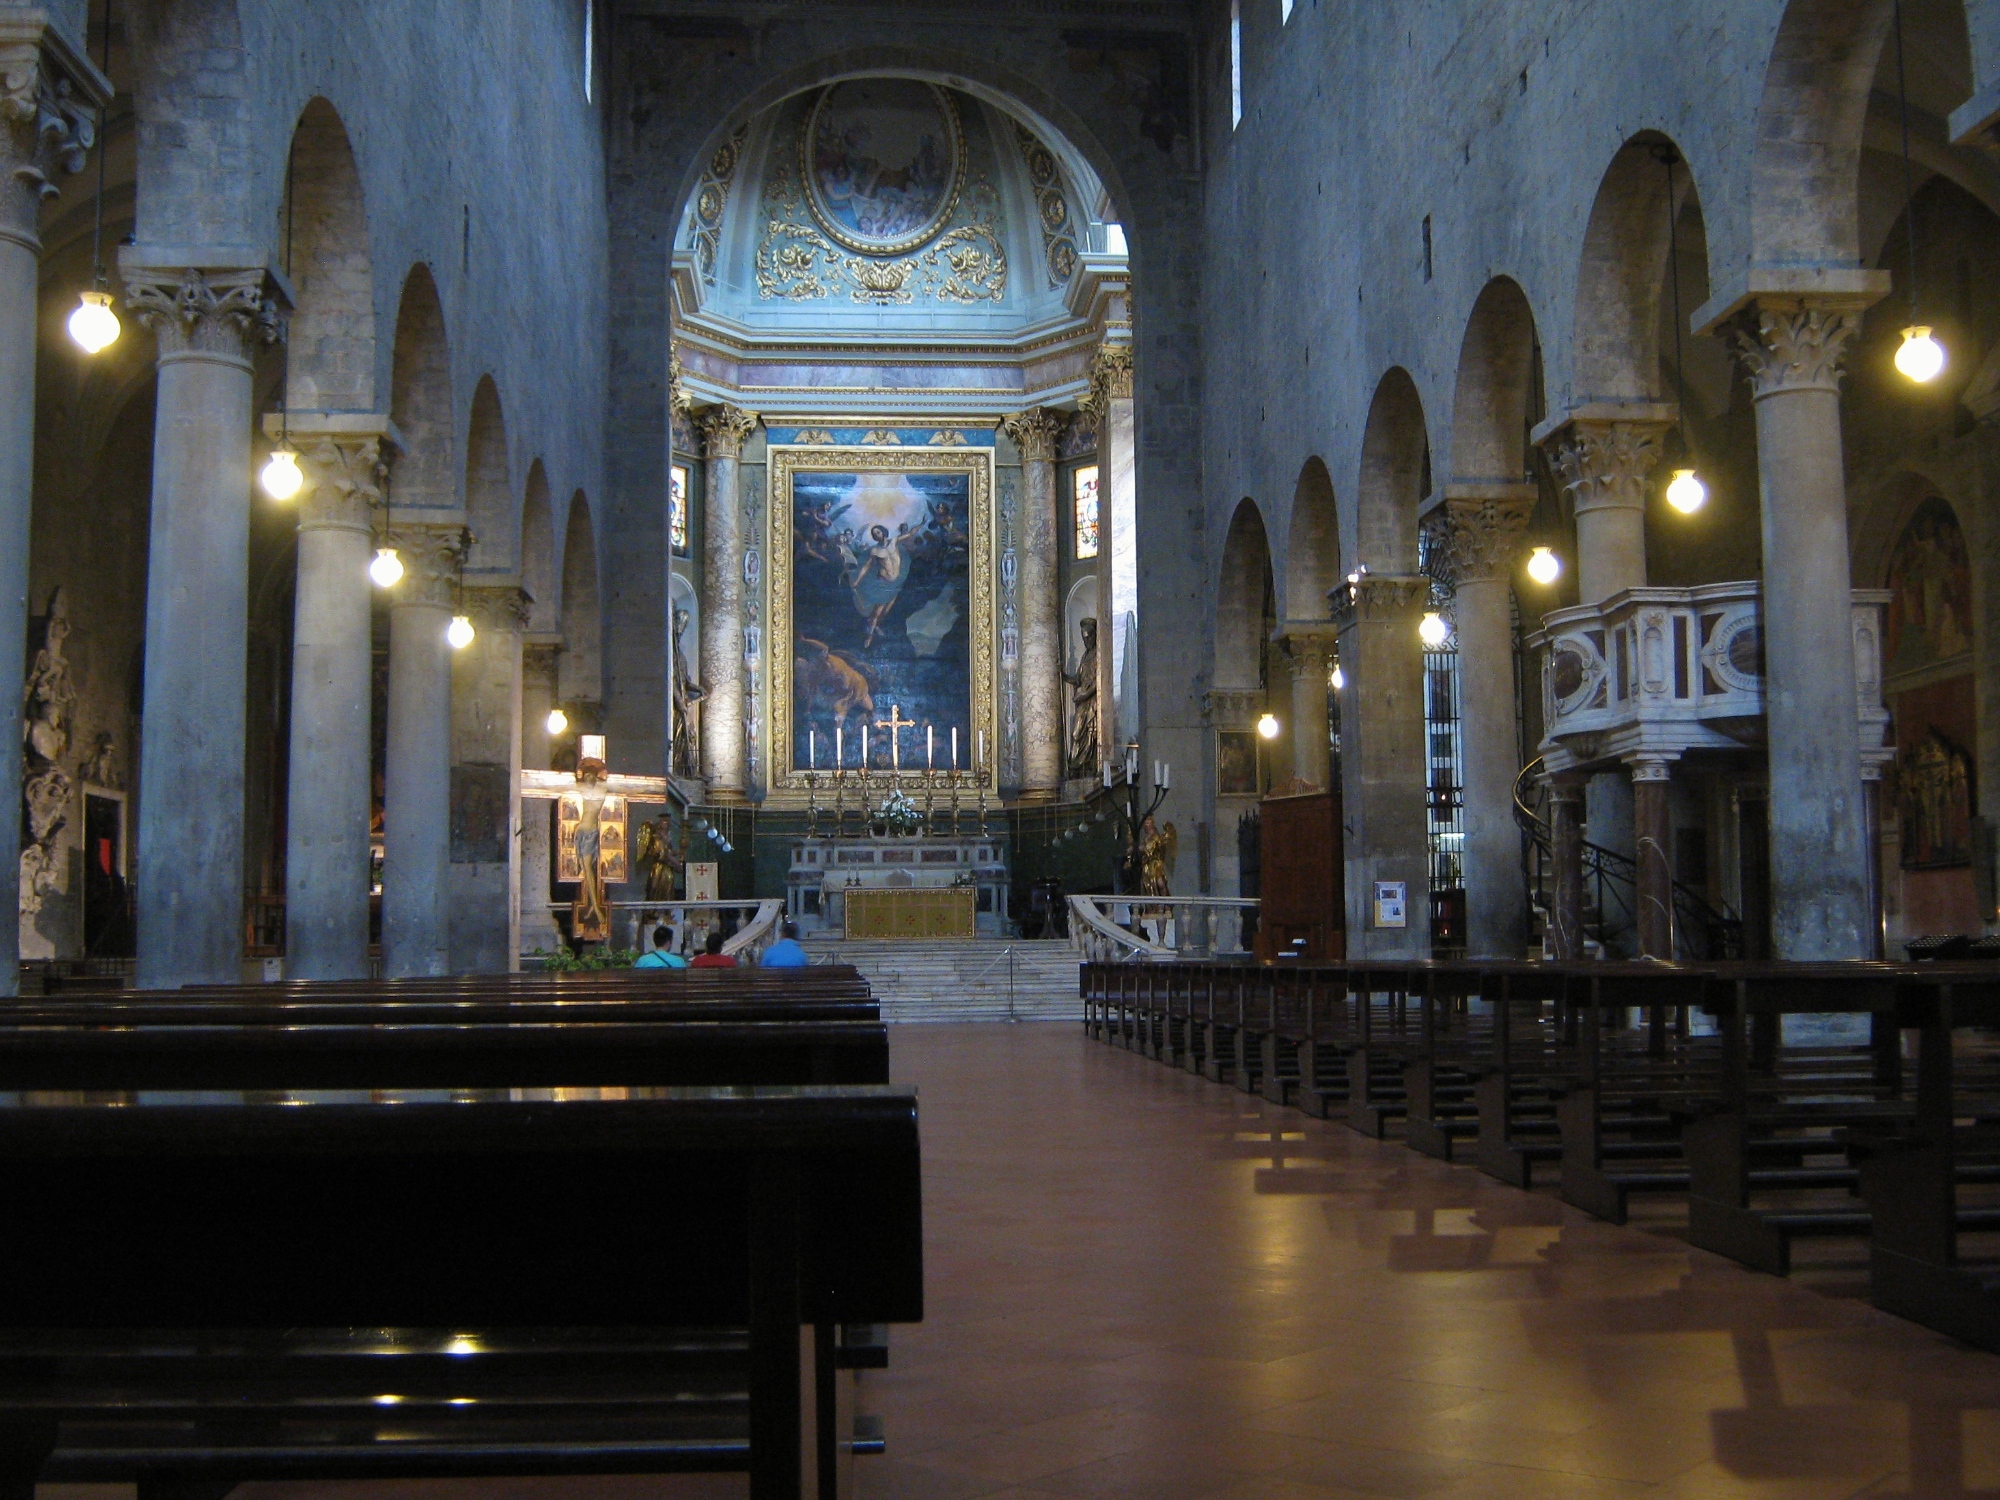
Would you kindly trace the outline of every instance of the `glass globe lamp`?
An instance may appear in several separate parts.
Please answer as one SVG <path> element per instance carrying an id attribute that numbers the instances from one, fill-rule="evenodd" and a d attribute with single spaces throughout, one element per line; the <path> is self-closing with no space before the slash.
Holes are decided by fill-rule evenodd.
<path id="1" fill-rule="evenodd" d="M 88 354 L 95 355 L 115 343 L 121 334 L 122 326 L 112 306 L 111 294 L 100 289 L 81 292 L 80 305 L 70 315 L 68 326 L 72 339 Z"/>
<path id="2" fill-rule="evenodd" d="M 369 567 L 370 579 L 379 587 L 387 589 L 394 586 L 403 576 L 404 568 L 394 547 L 380 547 Z"/>
<path id="3" fill-rule="evenodd" d="M 1536 546 L 1532 550 L 1526 566 L 1527 575 L 1536 583 L 1545 587 L 1554 584 L 1561 576 L 1562 568 L 1561 561 L 1549 546 Z"/>
<path id="4" fill-rule="evenodd" d="M 268 496 L 277 501 L 289 501 L 296 497 L 303 485 L 304 478 L 296 452 L 288 446 L 282 445 L 273 451 L 260 476 L 260 481 Z"/>
<path id="5" fill-rule="evenodd" d="M 468 616 L 460 614 L 453 617 L 447 629 L 446 636 L 449 645 L 455 650 L 463 650 L 471 644 L 475 637 L 475 630 Z"/>
<path id="6" fill-rule="evenodd" d="M 1682 514 L 1692 514 L 1701 509 L 1708 497 L 1707 488 L 1697 476 L 1694 468 L 1680 468 L 1675 471 L 1666 491 L 1666 499 L 1671 506 Z"/>
<path id="7" fill-rule="evenodd" d="M 1903 341 L 1894 358 L 1896 368 L 1907 378 L 1917 384 L 1929 383 L 1941 373 L 1946 363 L 1945 351 L 1935 339 L 1929 326 L 1913 325 L 1902 330 Z"/>

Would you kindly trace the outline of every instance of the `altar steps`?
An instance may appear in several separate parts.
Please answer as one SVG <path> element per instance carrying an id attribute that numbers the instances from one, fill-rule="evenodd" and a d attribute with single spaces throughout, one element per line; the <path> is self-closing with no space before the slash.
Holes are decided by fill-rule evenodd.
<path id="1" fill-rule="evenodd" d="M 870 983 L 886 1022 L 1081 1021 L 1082 1009 L 1078 991 L 1079 955 L 1068 942 L 1011 940 L 873 941 L 815 941 L 808 945 L 816 961 L 852 963 Z"/>

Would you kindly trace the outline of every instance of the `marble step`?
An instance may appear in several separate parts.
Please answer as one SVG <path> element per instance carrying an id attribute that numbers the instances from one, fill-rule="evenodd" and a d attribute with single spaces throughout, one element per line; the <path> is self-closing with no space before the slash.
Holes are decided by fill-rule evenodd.
<path id="1" fill-rule="evenodd" d="M 960 1021 L 1079 1021 L 1083 1012 L 1078 994 L 1078 955 L 1066 942 L 930 941 L 926 942 L 823 942 L 809 945 L 816 961 L 852 963 L 868 980 L 882 1008 L 884 1019 L 893 1022 Z M 1013 949 L 1011 996 L 1008 950 Z"/>

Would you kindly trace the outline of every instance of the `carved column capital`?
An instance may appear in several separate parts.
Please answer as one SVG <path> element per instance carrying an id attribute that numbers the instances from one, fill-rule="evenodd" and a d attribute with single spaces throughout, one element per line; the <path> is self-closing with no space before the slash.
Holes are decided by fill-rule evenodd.
<path id="1" fill-rule="evenodd" d="M 708 408 L 700 414 L 697 425 L 703 437 L 708 456 L 712 458 L 727 459 L 739 458 L 744 444 L 755 432 L 759 419 L 755 413 L 727 404 Z"/>
<path id="2" fill-rule="evenodd" d="M 385 544 L 395 548 L 405 572 L 393 591 L 395 604 L 420 605 L 449 609 L 454 603 L 464 557 L 470 547 L 470 535 L 462 523 L 429 523 L 398 518 L 388 532 Z"/>
<path id="3" fill-rule="evenodd" d="M 372 532 L 371 509 L 386 504 L 384 489 L 389 467 L 381 434 L 299 434 L 297 450 L 308 481 L 298 507 L 298 530 L 342 529 Z"/>
<path id="4" fill-rule="evenodd" d="M 1202 695 L 1202 712 L 1204 720 L 1216 728 L 1250 727 L 1264 710 L 1265 695 L 1262 690 L 1209 689 Z"/>
<path id="5" fill-rule="evenodd" d="M 1101 422 L 1108 413 L 1110 403 L 1116 400 L 1131 400 L 1133 395 L 1133 356 L 1131 346 L 1125 343 L 1104 343 L 1099 346 L 1093 358 L 1090 389 L 1079 402 L 1079 409 L 1088 420 Z"/>
<path id="6" fill-rule="evenodd" d="M 669 407 L 672 412 L 684 416 L 691 415 L 693 402 L 684 385 L 685 370 L 681 358 L 678 344 L 671 344 L 670 349 L 669 372 Z"/>
<path id="7" fill-rule="evenodd" d="M 1578 418 L 1562 425 L 1544 439 L 1542 445 L 1558 481 L 1577 516 L 1601 509 L 1645 509 L 1649 479 L 1661 456 L 1661 439 L 1674 423 L 1669 419 L 1612 419 Z"/>
<path id="8" fill-rule="evenodd" d="M 526 631 L 532 614 L 533 600 L 531 595 L 516 582 L 468 584 L 461 589 L 461 612 L 468 616 L 477 630 L 518 635 Z"/>
<path id="9" fill-rule="evenodd" d="M 1324 682 L 1337 652 L 1337 636 L 1329 629 L 1294 629 L 1286 631 L 1283 637 L 1288 653 L 1290 674 L 1295 681 L 1314 679 Z"/>
<path id="10" fill-rule="evenodd" d="M 522 656 L 524 679 L 542 682 L 554 692 L 563 648 L 560 639 L 549 639 L 545 635 L 524 639 Z"/>
<path id="11" fill-rule="evenodd" d="M 127 307 L 139 321 L 155 333 L 162 362 L 192 356 L 247 361 L 257 345 L 277 343 L 284 337 L 284 324 L 270 276 L 264 268 L 205 269 L 196 267 L 156 267 L 137 264 L 128 256 L 121 256 L 121 267 L 127 289 Z"/>
<path id="12" fill-rule="evenodd" d="M 1454 586 L 1504 577 L 1511 570 L 1534 507 L 1533 493 L 1520 485 L 1503 492 L 1479 494 L 1448 494 L 1424 519 L 1424 529 L 1432 535 L 1432 556 L 1438 560 L 1445 579 Z"/>
<path id="13" fill-rule="evenodd" d="M 1840 366 L 1848 343 L 1858 332 L 1868 299 L 1851 296 L 1792 296 L 1761 298 L 1738 316 L 1731 331 L 1737 354 L 1750 374 L 1754 397 L 1761 399 L 1775 394 L 1812 390 L 1838 393 L 1842 374 Z"/>
<path id="14" fill-rule="evenodd" d="M 1428 577 L 1405 575 L 1380 575 L 1363 573 L 1355 580 L 1344 582 L 1329 594 L 1335 624 L 1342 633 L 1354 626 L 1376 624 L 1407 624 L 1413 627 L 1428 606 L 1432 584 Z"/>
<path id="15" fill-rule="evenodd" d="M 1008 436 L 1017 446 L 1025 462 L 1053 463 L 1056 443 L 1064 426 L 1061 415 L 1047 408 L 1035 407 L 1004 419 L 1003 427 Z"/>
<path id="16" fill-rule="evenodd" d="M 92 64 L 75 50 L 39 9 L 0 17 L 0 110 L 11 190 L 0 218 L 0 235 L 39 250 L 35 221 L 41 200 L 57 195 L 55 176 L 80 172 L 97 137 L 99 113 L 112 96 L 112 86 Z"/>

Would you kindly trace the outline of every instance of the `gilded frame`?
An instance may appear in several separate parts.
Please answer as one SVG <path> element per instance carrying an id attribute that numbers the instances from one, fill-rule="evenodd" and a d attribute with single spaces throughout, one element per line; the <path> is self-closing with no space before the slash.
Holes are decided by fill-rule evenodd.
<path id="1" fill-rule="evenodd" d="M 800 769 L 793 762 L 793 476 L 800 471 L 954 472 L 968 474 L 971 705 L 974 729 L 985 731 L 985 768 L 936 773 L 930 780 L 938 790 L 977 795 L 981 789 L 997 797 L 999 748 L 996 681 L 994 451 L 989 447 L 900 449 L 896 447 L 773 445 L 769 449 L 769 503 L 766 507 L 769 681 L 768 705 L 769 791 L 802 804 L 814 788 L 823 804 L 836 794 L 834 772 Z M 892 771 L 841 773 L 848 795 L 875 803 L 897 783 Z M 922 789 L 926 778 L 920 767 L 903 772 L 906 788 Z M 843 425 L 895 427 L 897 422 L 844 419 Z"/>

